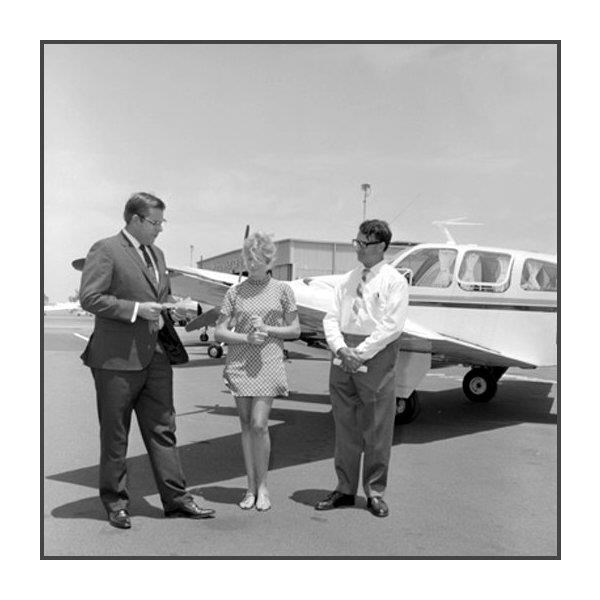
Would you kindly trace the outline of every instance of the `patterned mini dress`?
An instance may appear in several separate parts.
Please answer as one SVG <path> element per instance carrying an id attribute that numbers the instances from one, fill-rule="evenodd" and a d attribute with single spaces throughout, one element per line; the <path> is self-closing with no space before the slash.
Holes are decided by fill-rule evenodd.
<path id="1" fill-rule="evenodd" d="M 288 395 L 288 384 L 284 363 L 283 340 L 269 336 L 264 344 L 259 345 L 243 344 L 230 344 L 228 347 L 224 377 L 226 384 L 234 396 L 257 396 L 272 397 Z M 256 315 L 261 317 L 266 326 L 283 326 L 290 322 L 297 310 L 293 291 L 287 283 L 274 279 L 268 274 L 263 280 L 248 279 L 230 288 L 225 295 L 220 314 L 229 321 L 229 328 L 233 327 L 237 333 L 248 333 L 252 332 L 251 317 Z"/>

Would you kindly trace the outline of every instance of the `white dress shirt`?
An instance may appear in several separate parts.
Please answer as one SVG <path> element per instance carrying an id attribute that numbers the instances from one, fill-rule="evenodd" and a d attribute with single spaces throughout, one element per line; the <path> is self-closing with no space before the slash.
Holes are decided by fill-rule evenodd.
<path id="1" fill-rule="evenodd" d="M 409 294 L 407 281 L 397 270 L 383 260 L 370 268 L 364 284 L 361 280 L 365 269 L 362 265 L 346 274 L 334 291 L 334 306 L 332 311 L 327 313 L 323 321 L 325 335 L 330 349 L 335 353 L 346 345 L 342 333 L 368 336 L 355 348 L 363 360 L 370 359 L 401 335 L 407 315 Z M 362 283 L 362 298 L 357 295 L 357 287 Z"/>
<path id="2" fill-rule="evenodd" d="M 143 252 L 141 248 L 142 244 L 124 228 L 122 232 L 125 236 L 132 244 L 136 249 L 144 264 L 146 264 L 146 260 Z M 147 251 L 154 269 L 157 283 L 159 280 L 159 273 L 158 268 L 154 259 L 152 252 Z M 137 316 L 139 308 L 139 302 L 135 302 L 134 311 L 131 320 L 132 323 L 136 321 Z"/>

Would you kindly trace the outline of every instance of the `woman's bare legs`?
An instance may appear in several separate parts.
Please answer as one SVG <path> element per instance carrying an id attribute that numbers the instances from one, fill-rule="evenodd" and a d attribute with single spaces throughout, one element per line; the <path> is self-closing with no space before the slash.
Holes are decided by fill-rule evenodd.
<path id="1" fill-rule="evenodd" d="M 245 466 L 247 474 L 247 491 L 244 497 L 239 504 L 242 509 L 251 509 L 255 505 L 257 491 L 255 471 L 253 460 L 253 446 L 251 426 L 252 422 L 252 416 L 253 398 L 249 397 L 235 397 L 236 404 L 238 409 L 241 427 L 241 440 Z"/>
<path id="2" fill-rule="evenodd" d="M 252 440 L 252 450 L 254 467 L 256 490 L 256 508 L 261 511 L 268 510 L 271 506 L 270 500 L 267 488 L 267 477 L 270 454 L 270 439 L 268 427 L 268 420 L 273 401 L 273 397 L 254 397 L 252 401 L 251 428 Z"/>

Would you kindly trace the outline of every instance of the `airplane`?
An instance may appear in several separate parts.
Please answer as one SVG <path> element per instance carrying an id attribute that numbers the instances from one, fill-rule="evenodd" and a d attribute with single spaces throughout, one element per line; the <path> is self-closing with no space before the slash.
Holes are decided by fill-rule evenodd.
<path id="1" fill-rule="evenodd" d="M 76 314 L 78 316 L 85 315 L 89 314 L 81 308 L 79 301 L 73 302 L 61 302 L 52 304 L 44 305 L 43 309 L 45 315 L 50 312 L 63 311 L 68 311 L 72 314 Z"/>
<path id="2" fill-rule="evenodd" d="M 472 224 L 455 220 L 435 223 L 446 232 L 446 242 L 415 244 L 389 261 L 409 281 L 409 312 L 401 337 L 397 366 L 396 394 L 397 398 L 396 423 L 409 423 L 419 412 L 417 387 L 430 369 L 460 365 L 470 368 L 463 378 L 462 389 L 467 398 L 474 402 L 487 402 L 495 396 L 499 381 L 510 366 L 528 369 L 557 365 L 557 304 L 558 272 L 556 255 L 457 243 L 447 230 L 448 225 Z M 169 267 L 173 295 L 190 298 L 213 307 L 187 324 L 187 331 L 209 327 L 216 323 L 223 298 L 228 288 L 241 281 L 238 275 L 188 267 Z M 295 294 L 301 328 L 300 339 L 311 345 L 325 347 L 322 319 L 331 306 L 334 287 L 343 275 L 324 275 L 288 281 Z M 214 344 L 209 347 L 209 355 L 215 359 L 222 355 L 222 346 Z"/>

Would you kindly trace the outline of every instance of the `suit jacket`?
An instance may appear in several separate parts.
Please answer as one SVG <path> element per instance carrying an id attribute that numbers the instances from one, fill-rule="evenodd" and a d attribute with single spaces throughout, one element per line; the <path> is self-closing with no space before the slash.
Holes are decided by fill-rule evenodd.
<path id="1" fill-rule="evenodd" d="M 132 371 L 141 370 L 150 363 L 157 344 L 157 332 L 151 332 L 149 321 L 139 317 L 132 323 L 135 302 L 166 302 L 169 297 L 170 284 L 164 256 L 161 250 L 155 246 L 151 246 L 160 275 L 159 282 L 155 285 L 147 267 L 137 250 L 123 234 L 119 233 L 115 236 L 98 241 L 91 248 L 86 259 L 81 279 L 80 300 L 82 308 L 95 315 L 94 331 L 81 358 L 87 366 L 94 368 Z"/>

